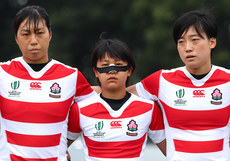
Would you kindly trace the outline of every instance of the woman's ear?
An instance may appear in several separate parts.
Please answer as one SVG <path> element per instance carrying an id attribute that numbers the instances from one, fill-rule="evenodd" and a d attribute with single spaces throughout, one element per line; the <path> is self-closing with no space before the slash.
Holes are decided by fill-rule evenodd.
<path id="1" fill-rule="evenodd" d="M 52 37 L 52 32 L 50 32 L 49 37 L 49 41 L 51 41 Z"/>
<path id="2" fill-rule="evenodd" d="M 128 74 L 127 74 L 129 78 L 131 76 L 133 69 L 131 66 L 128 70 Z"/>
<path id="3" fill-rule="evenodd" d="M 94 68 L 93 67 L 93 71 L 94 73 L 96 78 L 98 78 L 98 71 Z"/>
<path id="4" fill-rule="evenodd" d="M 209 41 L 210 43 L 210 49 L 214 49 L 216 45 L 216 38 L 212 37 L 212 39 L 211 37 Z"/>
<path id="5" fill-rule="evenodd" d="M 18 40 L 16 35 L 15 37 L 15 40 L 18 45 Z"/>

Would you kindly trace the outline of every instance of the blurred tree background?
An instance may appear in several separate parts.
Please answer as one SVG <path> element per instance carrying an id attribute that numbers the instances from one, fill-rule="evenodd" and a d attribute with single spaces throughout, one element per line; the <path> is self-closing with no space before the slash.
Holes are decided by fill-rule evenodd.
<path id="1" fill-rule="evenodd" d="M 50 16 L 53 35 L 49 52 L 49 56 L 71 66 L 77 67 L 85 76 L 91 84 L 94 84 L 94 76 L 90 64 L 90 55 L 95 43 L 99 40 L 99 35 L 103 32 L 107 32 L 107 38 L 117 38 L 123 41 L 129 46 L 135 57 L 136 61 L 136 69 L 131 78 L 131 84 L 139 81 L 148 75 L 162 68 L 167 69 L 183 65 L 178 55 L 175 42 L 172 37 L 172 30 L 174 22 L 181 14 L 193 9 L 205 9 L 210 11 L 216 16 L 219 27 L 219 33 L 217 41 L 217 45 L 212 59 L 214 64 L 223 66 L 229 69 L 230 53 L 230 1 L 228 0 L 172 0 L 65 0 L 0 0 L 0 7 L 1 26 L 0 33 L 1 62 L 6 61 L 15 57 L 22 56 L 14 40 L 13 24 L 14 16 L 18 10 L 27 5 L 39 5 L 47 9 Z"/>

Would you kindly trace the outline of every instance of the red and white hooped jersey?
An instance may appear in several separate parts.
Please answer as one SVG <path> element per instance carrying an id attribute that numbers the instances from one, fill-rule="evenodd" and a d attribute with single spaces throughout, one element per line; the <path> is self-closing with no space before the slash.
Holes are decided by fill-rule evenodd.
<path id="1" fill-rule="evenodd" d="M 203 78 L 199 80 L 195 79 L 186 69 L 185 67 L 176 68 L 171 70 L 161 70 L 152 74 L 144 79 L 136 85 L 137 92 L 141 97 L 158 100 L 159 104 L 161 105 L 164 117 L 165 128 L 167 144 L 167 161 L 230 161 L 230 150 L 229 146 L 230 128 L 229 117 L 230 119 L 230 71 L 226 69 L 213 65 L 211 71 Z"/>
<path id="2" fill-rule="evenodd" d="M 165 139 L 164 131 L 163 118 L 161 111 L 152 101 L 143 99 L 134 95 L 129 98 L 118 111 L 114 111 L 99 95 L 95 95 L 85 100 L 81 101 L 73 105 L 70 111 L 68 127 L 68 139 L 75 140 L 81 134 L 85 155 L 86 161 L 107 161 L 111 160 L 118 161 L 143 161 L 144 150 L 146 145 L 147 137 L 148 135 L 154 143 L 159 143 Z"/>
<path id="3" fill-rule="evenodd" d="M 41 71 L 37 72 L 33 71 L 31 67 L 20 57 L 0 65 L 0 121 L 1 126 L 0 141 L 0 160 L 5 161 L 66 161 L 67 139 L 67 120 L 70 107 L 74 99 L 79 100 L 94 93 L 84 76 L 75 68 L 72 68 L 52 59 Z"/>

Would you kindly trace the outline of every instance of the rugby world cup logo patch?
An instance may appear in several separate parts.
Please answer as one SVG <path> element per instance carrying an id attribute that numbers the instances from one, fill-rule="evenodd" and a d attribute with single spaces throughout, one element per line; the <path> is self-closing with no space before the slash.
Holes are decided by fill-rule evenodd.
<path id="1" fill-rule="evenodd" d="M 183 98 L 185 94 L 185 90 L 183 89 L 179 89 L 181 90 L 176 91 L 176 95 L 178 99 L 173 101 L 176 103 L 173 105 L 178 106 L 186 106 L 186 104 L 187 100 L 183 100 L 182 98 Z"/>
<path id="2" fill-rule="evenodd" d="M 99 122 L 95 124 L 95 129 L 97 130 L 96 133 L 93 133 L 94 137 L 97 138 L 103 138 L 105 133 L 105 132 L 100 131 L 102 130 L 104 126 L 104 122 L 102 121 Z"/>
<path id="3" fill-rule="evenodd" d="M 11 85 L 12 91 L 7 92 L 9 93 L 9 97 L 20 97 L 20 93 L 22 93 L 17 91 L 20 86 L 20 81 L 15 81 L 11 83 Z"/>
<path id="4" fill-rule="evenodd" d="M 176 95 L 179 99 L 180 98 L 184 97 L 185 93 L 185 90 L 183 89 L 179 89 L 181 90 L 176 91 Z"/>
<path id="5" fill-rule="evenodd" d="M 11 83 L 11 88 L 14 90 L 18 89 L 20 85 L 20 81 L 15 81 Z"/>
<path id="6" fill-rule="evenodd" d="M 104 123 L 105 122 L 102 121 L 98 122 L 96 125 L 95 123 L 95 128 L 99 131 L 103 129 L 104 125 Z"/>

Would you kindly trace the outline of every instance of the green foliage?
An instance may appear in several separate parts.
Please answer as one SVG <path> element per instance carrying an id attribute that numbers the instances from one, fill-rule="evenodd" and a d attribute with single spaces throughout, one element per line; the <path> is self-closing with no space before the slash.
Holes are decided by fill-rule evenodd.
<path id="1" fill-rule="evenodd" d="M 69 1 L 57 0 L 4 0 L 0 1 L 1 31 L 0 29 L 2 39 L 0 40 L 1 54 L 1 61 L 5 61 L 21 54 L 14 40 L 14 35 L 12 25 L 14 16 L 21 7 L 27 5 L 40 5 L 47 9 L 51 17 L 53 36 L 49 53 L 52 58 L 59 60 L 64 63 L 73 66 L 78 67 L 91 84 L 94 80 L 94 76 L 90 67 L 90 55 L 95 43 L 99 38 L 101 32 L 108 31 L 108 38 L 117 38 L 127 43 L 134 54 L 137 67 L 131 79 L 131 84 L 139 81 L 153 72 L 163 68 L 167 69 L 183 65 L 178 55 L 175 43 L 172 37 L 172 30 L 174 21 L 183 13 L 193 9 L 207 9 L 215 14 L 219 25 L 219 35 L 215 52 L 213 56 L 213 63 L 229 68 L 229 62 L 230 58 L 229 54 L 230 32 L 230 0 L 224 0 L 219 1 L 213 0 L 132 0 L 67 0 Z"/>

